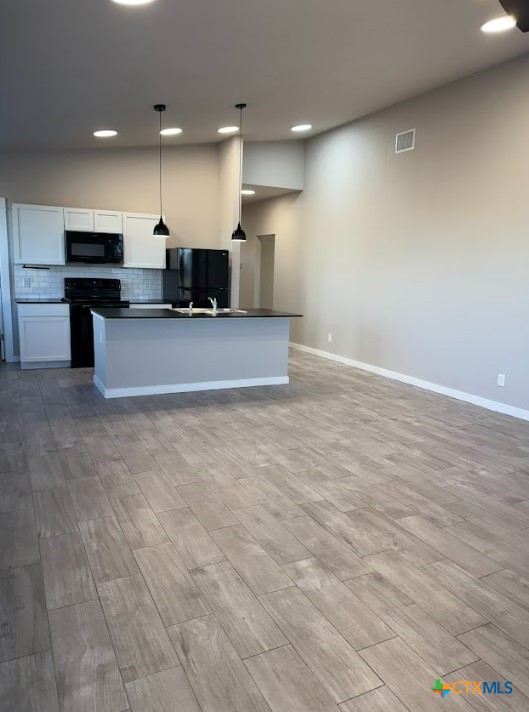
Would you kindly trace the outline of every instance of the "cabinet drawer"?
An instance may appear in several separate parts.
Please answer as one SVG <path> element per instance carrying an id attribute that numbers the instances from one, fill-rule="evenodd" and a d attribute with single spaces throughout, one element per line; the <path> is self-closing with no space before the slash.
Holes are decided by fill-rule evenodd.
<path id="1" fill-rule="evenodd" d="M 30 303 L 22 303 L 17 305 L 18 307 L 18 316 L 21 317 L 25 316 L 46 317 L 69 317 L 69 305 L 65 303 L 64 304 Z"/>

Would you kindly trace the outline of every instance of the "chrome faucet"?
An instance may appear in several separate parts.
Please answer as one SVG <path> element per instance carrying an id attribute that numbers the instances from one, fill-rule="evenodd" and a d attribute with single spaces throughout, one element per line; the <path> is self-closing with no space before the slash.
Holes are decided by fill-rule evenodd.
<path id="1" fill-rule="evenodd" d="M 189 307 L 189 313 L 192 314 L 193 306 L 193 301 L 190 301 L 189 304 L 188 309 Z"/>
<path id="2" fill-rule="evenodd" d="M 211 303 L 213 311 L 216 312 L 217 310 L 217 299 L 215 298 L 208 297 L 208 299 Z"/>

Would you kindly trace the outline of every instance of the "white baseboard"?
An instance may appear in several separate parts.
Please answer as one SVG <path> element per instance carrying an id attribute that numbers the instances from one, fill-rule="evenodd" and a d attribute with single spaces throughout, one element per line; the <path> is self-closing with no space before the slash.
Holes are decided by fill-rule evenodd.
<path id="1" fill-rule="evenodd" d="M 291 348 L 318 356 L 346 365 L 376 374 L 394 380 L 408 384 L 426 390 L 479 406 L 492 411 L 504 414 L 524 420 L 529 422 L 529 410 L 526 410 L 457 390 L 410 376 L 365 363 L 293 342 L 288 342 Z"/>
<path id="2" fill-rule="evenodd" d="M 114 398 L 178 393 L 212 390 L 288 384 L 289 380 L 289 376 L 256 378 L 182 384 L 174 384 L 118 388 L 106 388 L 100 379 L 94 375 L 93 382 L 106 399 Z"/>
<path id="3" fill-rule="evenodd" d="M 66 361 L 60 360 L 62 361 L 31 361 L 21 362 L 20 366 L 22 370 L 41 369 L 68 368 L 70 368 L 71 364 L 70 360 Z M 16 359 L 19 361 L 21 359 Z"/>

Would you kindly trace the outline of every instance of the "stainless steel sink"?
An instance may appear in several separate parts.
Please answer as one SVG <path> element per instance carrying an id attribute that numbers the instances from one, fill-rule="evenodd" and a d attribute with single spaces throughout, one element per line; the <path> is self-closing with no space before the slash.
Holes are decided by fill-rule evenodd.
<path id="1" fill-rule="evenodd" d="M 220 314 L 237 313 L 245 314 L 248 312 L 247 311 L 235 308 L 218 308 L 216 311 L 211 309 L 209 309 L 204 312 L 208 314 L 208 315 L 215 316 L 216 314 Z"/>
<path id="2" fill-rule="evenodd" d="M 247 311 L 235 308 L 218 308 L 216 311 L 212 309 L 208 308 L 192 308 L 191 310 L 188 308 L 173 308 L 170 310 L 183 314 L 187 314 L 191 316 L 198 314 L 206 314 L 210 316 L 214 316 L 218 314 L 238 313 L 245 314 L 247 313 Z"/>

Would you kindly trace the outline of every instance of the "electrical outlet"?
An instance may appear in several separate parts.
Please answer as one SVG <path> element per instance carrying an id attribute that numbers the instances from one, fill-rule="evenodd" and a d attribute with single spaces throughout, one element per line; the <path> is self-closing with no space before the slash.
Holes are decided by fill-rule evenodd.
<path id="1" fill-rule="evenodd" d="M 24 277 L 23 280 L 23 286 L 24 288 L 28 288 L 31 287 L 31 278 L 29 277 Z"/>
<path id="2" fill-rule="evenodd" d="M 497 383 L 498 386 L 501 387 L 505 387 L 505 381 L 506 377 L 505 374 L 500 374 L 502 373 L 498 374 Z"/>
<path id="3" fill-rule="evenodd" d="M 328 336 L 328 343 L 332 343 L 333 341 L 333 335 L 329 333 Z"/>

